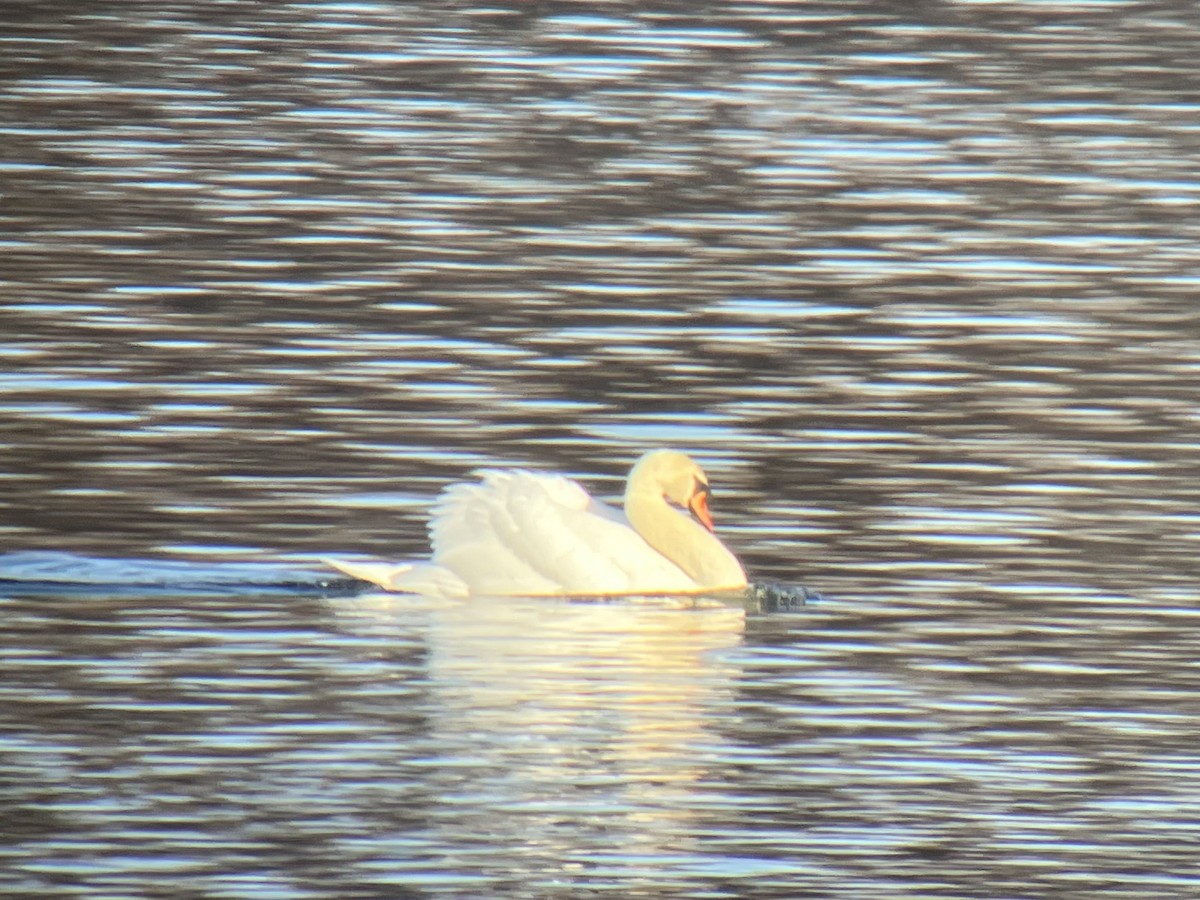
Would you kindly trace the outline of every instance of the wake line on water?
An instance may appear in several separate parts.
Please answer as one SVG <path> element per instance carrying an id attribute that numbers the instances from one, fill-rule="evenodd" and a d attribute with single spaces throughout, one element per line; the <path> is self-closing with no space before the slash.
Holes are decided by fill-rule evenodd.
<path id="1" fill-rule="evenodd" d="M 365 582 L 285 562 L 201 561 L 93 557 L 58 551 L 17 551 L 0 555 L 0 589 L 18 590 L 23 594 L 92 594 L 117 592 L 135 594 L 167 592 L 206 593 L 255 593 L 274 592 L 323 596 L 351 596 L 376 590 Z M 798 608 L 824 597 L 808 588 L 755 582 L 749 586 L 745 599 L 758 612 L 775 612 Z"/>
<path id="2" fill-rule="evenodd" d="M 361 582 L 287 562 L 201 561 L 93 557 L 57 551 L 17 551 L 0 555 L 0 587 L 19 588 L 25 593 L 91 592 L 118 589 L 141 592 L 157 590 L 186 591 L 247 591 L 260 592 L 266 590 L 320 594 L 353 594 L 359 591 Z"/>

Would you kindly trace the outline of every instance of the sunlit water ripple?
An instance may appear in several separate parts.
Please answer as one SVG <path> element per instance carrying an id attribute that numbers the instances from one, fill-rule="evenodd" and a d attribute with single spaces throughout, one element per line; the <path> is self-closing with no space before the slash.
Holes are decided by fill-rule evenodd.
<path id="1" fill-rule="evenodd" d="M 389 897 L 1197 897 L 1196 625 L 1199 218 L 1196 28 L 1184 3 L 1063 3 L 744 5 L 697 14 L 663 8 L 418 4 L 140 5 L 114 16 L 71 2 L 33 12 L 0 35 L 0 616 L 0 890 L 20 896 Z M 362 594 L 322 573 L 316 558 L 345 551 L 399 559 L 426 553 L 425 512 L 441 487 L 484 465 L 565 471 L 611 499 L 640 450 L 665 443 L 692 451 L 711 475 L 718 528 L 758 581 L 819 589 L 824 598 L 782 610 L 528 601 L 443 603 Z"/>

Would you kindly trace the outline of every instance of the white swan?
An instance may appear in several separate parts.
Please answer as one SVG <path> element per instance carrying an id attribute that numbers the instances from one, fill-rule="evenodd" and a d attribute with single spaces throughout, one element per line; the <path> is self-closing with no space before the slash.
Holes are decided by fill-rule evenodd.
<path id="1" fill-rule="evenodd" d="M 435 504 L 430 525 L 433 553 L 429 562 L 391 563 L 328 559 L 324 561 L 344 573 L 375 584 L 388 591 L 451 596 L 576 596 L 698 593 L 747 587 L 746 575 L 738 560 L 715 535 L 708 507 L 709 487 L 704 471 L 684 453 L 660 449 L 642 455 L 628 476 L 623 512 L 593 498 L 577 483 L 564 477 L 519 470 L 481 470 L 481 482 L 455 484 L 446 489 Z"/>

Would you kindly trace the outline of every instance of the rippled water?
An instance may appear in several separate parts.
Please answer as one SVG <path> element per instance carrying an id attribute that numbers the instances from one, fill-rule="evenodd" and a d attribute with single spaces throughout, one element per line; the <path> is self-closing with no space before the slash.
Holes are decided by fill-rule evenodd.
<path id="1" fill-rule="evenodd" d="M 742 4 L 710 9 L 620 4 L 149 4 L 107 12 L 72 2 L 29 11 L 0 37 L 0 548 L 0 715 L 0 889 L 21 896 L 207 896 L 1195 897 L 1199 892 L 1196 638 L 1200 218 L 1199 33 L 1187 3 Z M 640 450 L 667 443 L 694 452 L 713 479 L 718 527 L 757 579 L 821 589 L 826 599 L 785 613 L 609 604 L 432 604 L 321 587 L 316 557 L 344 551 L 397 558 L 425 552 L 424 511 L 441 486 L 484 464 L 565 470 L 611 498 Z M 22 553 L 60 551 L 57 585 Z"/>

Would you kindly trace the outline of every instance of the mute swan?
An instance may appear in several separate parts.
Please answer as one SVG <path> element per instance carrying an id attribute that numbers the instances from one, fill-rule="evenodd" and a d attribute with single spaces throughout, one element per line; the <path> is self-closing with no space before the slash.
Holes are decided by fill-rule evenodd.
<path id="1" fill-rule="evenodd" d="M 324 561 L 344 573 L 391 591 L 449 596 L 576 596 L 697 593 L 747 587 L 747 578 L 740 563 L 715 535 L 708 507 L 709 487 L 704 471 L 684 453 L 657 449 L 642 456 L 630 471 L 624 497 L 624 512 L 595 499 L 572 479 L 522 470 L 481 470 L 479 483 L 458 483 L 446 489 L 435 504 L 430 525 L 433 553 L 429 562 L 391 563 L 328 559 Z"/>

